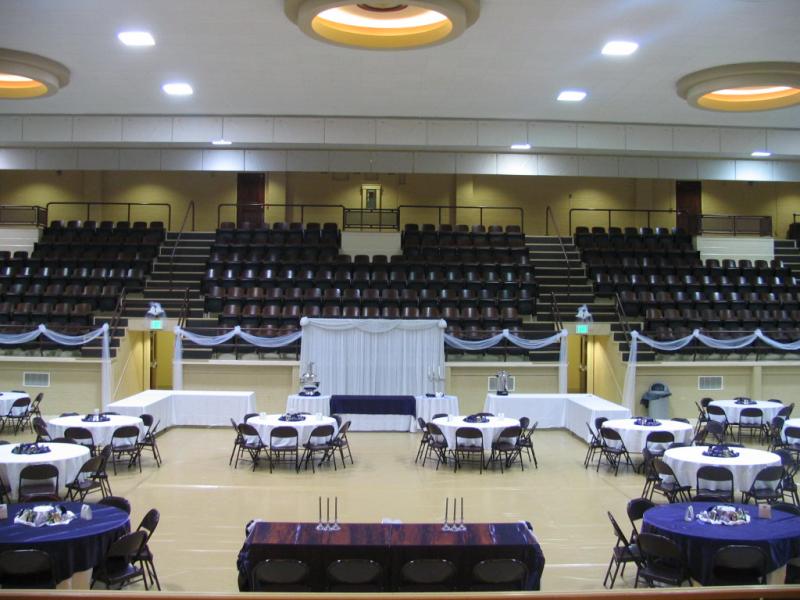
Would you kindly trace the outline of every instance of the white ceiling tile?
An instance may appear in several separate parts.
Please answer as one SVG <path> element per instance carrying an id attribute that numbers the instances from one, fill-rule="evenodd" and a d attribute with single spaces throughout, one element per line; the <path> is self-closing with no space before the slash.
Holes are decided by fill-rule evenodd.
<path id="1" fill-rule="evenodd" d="M 419 119 L 378 119 L 376 122 L 376 143 L 381 146 L 425 146 L 427 142 L 427 124 L 425 120 Z"/>
<path id="2" fill-rule="evenodd" d="M 77 169 L 78 159 L 78 154 L 77 149 L 71 148 L 64 149 L 56 148 L 42 148 L 36 150 L 36 168 L 46 170 L 73 170 Z"/>
<path id="3" fill-rule="evenodd" d="M 772 181 L 772 161 L 766 160 L 735 160 L 736 180 L 745 181 Z"/>
<path id="4" fill-rule="evenodd" d="M 202 161 L 204 171 L 244 171 L 244 150 L 232 149 L 223 150 L 219 149 L 215 150 L 212 149 L 208 150 L 203 150 Z"/>
<path id="5" fill-rule="evenodd" d="M 767 130 L 767 144 L 766 149 L 774 154 L 789 155 L 800 155 L 800 130 Z"/>
<path id="6" fill-rule="evenodd" d="M 428 120 L 428 126 L 427 141 L 428 145 L 433 147 L 442 146 L 473 146 L 477 145 L 477 122 L 469 120 Z"/>
<path id="7" fill-rule="evenodd" d="M 372 171 L 378 173 L 412 173 L 414 169 L 414 158 L 413 153 L 409 152 L 372 152 Z"/>
<path id="8" fill-rule="evenodd" d="M 749 154 L 753 151 L 766 149 L 766 132 L 764 129 L 752 128 L 723 128 L 720 130 L 721 140 L 721 153 Z"/>
<path id="9" fill-rule="evenodd" d="M 414 154 L 414 173 L 427 173 L 436 174 L 440 173 L 447 174 L 454 174 L 456 171 L 456 155 L 452 153 L 418 152 Z"/>
<path id="10" fill-rule="evenodd" d="M 206 143 L 210 144 L 214 140 L 222 139 L 222 117 L 175 117 L 173 123 L 173 142 L 185 142 Z"/>
<path id="11" fill-rule="evenodd" d="M 375 121 L 371 119 L 343 118 L 329 118 L 325 120 L 325 144 L 332 144 L 355 145 L 374 145 L 376 140 L 375 125 Z"/>
<path id="12" fill-rule="evenodd" d="M 537 156 L 533 154 L 499 154 L 497 157 L 497 170 L 499 175 L 538 175 L 538 163 Z"/>
<path id="13" fill-rule="evenodd" d="M 671 127 L 661 126 L 631 125 L 626 125 L 625 130 L 626 146 L 627 150 L 636 151 L 646 151 L 671 152 L 673 145 L 673 132 Z"/>
<path id="14" fill-rule="evenodd" d="M 289 151 L 287 158 L 287 171 L 300 172 L 327 172 L 329 169 L 329 157 L 327 151 Z"/>
<path id="15" fill-rule="evenodd" d="M 10 143 L 22 141 L 22 118 L 18 116 L 0 116 L 0 143 Z"/>
<path id="16" fill-rule="evenodd" d="M 324 119 L 319 118 L 285 117 L 275 118 L 274 129 L 274 141 L 277 143 L 324 143 Z"/>
<path id="17" fill-rule="evenodd" d="M 124 148 L 120 150 L 119 162 L 120 164 L 120 170 L 156 171 L 161 169 L 161 151 L 158 149 L 144 148 L 146 149 Z"/>
<path id="18" fill-rule="evenodd" d="M 203 171 L 202 150 L 196 149 L 165 149 L 161 151 L 161 169 L 167 171 Z"/>
<path id="19" fill-rule="evenodd" d="M 152 143 L 165 142 L 172 142 L 172 137 L 173 119 L 170 117 L 152 117 L 137 116 L 123 118 L 123 140 L 126 142 L 148 142 Z"/>
<path id="20" fill-rule="evenodd" d="M 538 155 L 538 174 L 550 176 L 574 176 L 578 175 L 578 159 L 576 156 L 564 155 Z"/>
<path id="21" fill-rule="evenodd" d="M 658 177 L 658 160 L 651 157 L 620 157 L 619 173 L 621 177 L 634 178 L 654 178 Z"/>
<path id="22" fill-rule="evenodd" d="M 345 172 L 362 173 L 371 172 L 371 156 L 370 152 L 366 151 L 353 152 L 349 151 L 331 151 L 329 154 L 329 168 L 331 172 Z"/>
<path id="23" fill-rule="evenodd" d="M 27 116 L 23 118 L 23 140 L 27 142 L 72 142 L 72 118 L 68 116 Z"/>
<path id="24" fill-rule="evenodd" d="M 702 153 L 706 152 L 717 153 L 720 151 L 720 132 L 718 128 L 708 127 L 673 127 L 673 150 L 676 152 L 681 152 Z"/>
<path id="25" fill-rule="evenodd" d="M 695 180 L 699 178 L 697 161 L 694 159 L 682 159 L 660 158 L 658 160 L 659 173 L 658 176 L 665 179 L 678 179 Z"/>
<path id="26" fill-rule="evenodd" d="M 595 149 L 608 149 L 625 150 L 625 128 L 623 125 L 611 124 L 579 124 L 577 130 L 577 140 L 578 148 Z"/>
<path id="27" fill-rule="evenodd" d="M 223 139 L 237 143 L 249 143 L 268 144 L 273 142 L 274 138 L 274 119 L 267 117 L 225 117 L 223 120 Z"/>
<path id="28" fill-rule="evenodd" d="M 501 121 L 478 121 L 478 145 L 483 146 L 509 148 L 512 144 L 524 144 L 528 142 L 528 137 L 527 124 L 523 121 Z"/>
<path id="29" fill-rule="evenodd" d="M 89 148 L 80 148 L 78 151 L 78 168 L 84 170 L 114 171 L 119 169 L 120 160 L 118 149 L 100 148 L 101 149 Z"/>
<path id="30" fill-rule="evenodd" d="M 260 172 L 283 172 L 287 170 L 287 152 L 283 150 L 245 150 L 245 171 Z"/>
<path id="31" fill-rule="evenodd" d="M 528 125 L 528 140 L 534 149 L 543 148 L 577 148 L 577 125 L 573 123 L 545 122 L 530 122 Z"/>
<path id="32" fill-rule="evenodd" d="M 735 160 L 717 160 L 701 159 L 697 161 L 698 163 L 698 175 L 701 180 L 730 180 L 735 179 Z"/>
<path id="33" fill-rule="evenodd" d="M 36 150 L 19 148 L 7 149 L 0 148 L 0 169 L 5 170 L 11 169 L 30 170 L 37 168 L 36 161 Z"/>
<path id="34" fill-rule="evenodd" d="M 73 142 L 77 143 L 86 142 L 118 142 L 122 140 L 122 118 L 118 116 L 76 116 L 73 121 Z"/>

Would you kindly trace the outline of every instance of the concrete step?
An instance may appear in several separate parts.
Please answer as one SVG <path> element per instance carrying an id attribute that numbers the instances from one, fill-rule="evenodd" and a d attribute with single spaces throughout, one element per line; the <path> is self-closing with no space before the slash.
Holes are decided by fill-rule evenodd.
<path id="1" fill-rule="evenodd" d="M 205 257 L 206 259 L 210 254 L 210 247 L 180 246 L 174 253 L 175 258 Z M 162 257 L 167 259 L 173 255 L 172 249 L 162 246 L 159 250 L 158 258 Z"/>
<path id="2" fill-rule="evenodd" d="M 525 240 L 527 245 L 532 244 L 555 244 L 559 246 L 558 237 L 554 235 L 555 236 L 526 236 Z M 566 245 L 574 245 L 572 237 L 561 237 L 562 243 Z"/>
<path id="3" fill-rule="evenodd" d="M 173 299 L 178 299 L 182 300 L 184 298 L 185 290 L 177 287 L 171 291 L 167 288 L 145 289 L 143 293 L 144 298 L 148 301 L 159 301 Z M 202 307 L 203 300 L 200 296 L 199 287 L 194 289 L 190 288 L 189 295 L 189 302 L 190 306 L 198 305 Z"/>
<path id="4" fill-rule="evenodd" d="M 173 231 L 166 233 L 166 241 L 173 241 L 177 240 L 179 233 L 181 241 L 207 242 L 211 243 L 215 240 L 216 234 L 215 232 L 185 231 L 183 233 Z"/>

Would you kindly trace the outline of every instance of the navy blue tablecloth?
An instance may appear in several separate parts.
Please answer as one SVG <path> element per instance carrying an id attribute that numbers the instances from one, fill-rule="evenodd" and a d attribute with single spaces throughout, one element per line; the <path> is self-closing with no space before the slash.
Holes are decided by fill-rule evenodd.
<path id="1" fill-rule="evenodd" d="M 26 507 L 48 504 L 44 502 L 37 503 L 15 504 L 8 504 L 8 518 L 0 520 L 0 551 L 23 549 L 37 549 L 47 552 L 53 559 L 56 580 L 61 581 L 70 577 L 76 572 L 88 570 L 100 563 L 108 548 L 114 541 L 130 530 L 129 515 L 123 511 L 111 506 L 91 504 L 93 516 L 92 520 L 83 520 L 79 517 L 82 504 L 77 502 L 67 502 L 51 503 L 62 506 L 76 514 L 78 518 L 66 525 L 33 527 L 14 523 L 14 518 L 19 511 Z"/>
<path id="2" fill-rule="evenodd" d="M 754 545 L 763 548 L 768 559 L 768 572 L 784 566 L 791 558 L 800 555 L 800 517 L 773 509 L 771 519 L 758 519 L 758 508 L 753 505 L 743 505 L 752 520 L 749 524 L 736 526 L 712 525 L 698 521 L 686 522 L 684 518 L 688 503 L 677 503 L 654 507 L 644 514 L 643 531 L 660 534 L 674 540 L 683 550 L 693 578 L 705 585 L 711 582 L 711 571 L 713 555 L 719 548 L 734 544 Z M 691 503 L 696 514 L 712 507 L 715 503 Z"/>
<path id="3" fill-rule="evenodd" d="M 416 399 L 412 396 L 389 396 L 343 395 L 333 395 L 330 400 L 330 414 L 378 414 L 407 415 L 416 416 Z"/>

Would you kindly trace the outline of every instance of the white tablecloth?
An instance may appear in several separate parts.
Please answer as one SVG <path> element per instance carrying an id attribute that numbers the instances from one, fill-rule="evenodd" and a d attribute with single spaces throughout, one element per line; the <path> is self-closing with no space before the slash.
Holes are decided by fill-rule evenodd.
<path id="1" fill-rule="evenodd" d="M 108 415 L 109 420 L 101 422 L 83 422 L 84 416 L 57 417 L 52 419 L 48 422 L 48 430 L 52 437 L 63 437 L 66 429 L 70 427 L 83 427 L 91 432 L 96 446 L 103 446 L 111 444 L 113 433 L 119 427 L 134 425 L 138 427 L 140 431 L 140 440 L 146 432 L 146 428 L 139 417 L 120 415 Z"/>
<path id="2" fill-rule="evenodd" d="M 706 465 L 723 466 L 729 469 L 733 474 L 735 489 L 741 491 L 749 490 L 756 475 L 765 467 L 781 464 L 780 457 L 772 453 L 761 450 L 746 448 L 733 448 L 740 456 L 733 458 L 715 458 L 702 455 L 709 448 L 704 446 L 692 446 L 669 449 L 665 452 L 663 460 L 672 468 L 681 484 L 696 487 L 696 473 L 700 467 Z"/>
<path id="3" fill-rule="evenodd" d="M 287 397 L 286 413 L 304 412 L 308 412 L 312 414 L 320 413 L 326 416 L 330 416 L 330 395 L 310 396 L 303 396 L 298 394 L 294 394 Z"/>
<path id="4" fill-rule="evenodd" d="M 454 396 L 446 395 L 439 397 L 430 397 L 423 395 L 415 396 L 416 404 L 416 417 L 422 417 L 427 423 L 436 414 L 442 413 L 450 415 L 455 415 L 459 414 L 459 402 L 458 397 Z M 412 420 L 411 431 L 414 432 L 419 431 L 416 419 Z"/>
<path id="5" fill-rule="evenodd" d="M 483 445 L 486 452 L 491 450 L 492 442 L 496 440 L 505 428 L 513 426 L 519 426 L 519 420 L 514 418 L 509 418 L 489 417 L 488 423 L 469 423 L 464 421 L 465 416 L 461 415 L 446 417 L 435 419 L 432 422 L 440 427 L 444 435 L 447 442 L 448 448 L 454 448 L 456 440 L 455 438 L 456 430 L 462 427 L 468 427 L 480 429 L 483 435 Z"/>
<path id="6" fill-rule="evenodd" d="M 336 421 L 332 417 L 322 416 L 318 418 L 314 415 L 306 415 L 304 421 L 287 422 L 278 420 L 281 415 L 275 414 L 271 415 L 261 415 L 249 418 L 247 423 L 252 425 L 257 429 L 264 444 L 270 445 L 270 433 L 275 427 L 284 426 L 288 426 L 293 428 L 298 431 L 298 443 L 300 447 L 308 441 L 311 433 L 314 428 L 321 425 L 333 425 L 335 433 L 337 430 Z"/>
<path id="7" fill-rule="evenodd" d="M 527 416 L 532 424 L 538 421 L 540 428 L 566 428 L 585 441 L 589 442 L 589 435 L 585 423 L 593 424 L 595 418 L 602 416 L 611 419 L 627 418 L 632 415 L 627 408 L 591 394 L 554 394 L 510 394 L 506 396 L 487 394 L 484 410 L 496 414 L 502 413 L 508 416 L 518 418 Z"/>
<path id="8" fill-rule="evenodd" d="M 89 450 L 82 446 L 75 444 L 47 443 L 51 450 L 47 453 L 38 455 L 18 455 L 11 452 L 18 444 L 9 444 L 0 446 L 0 477 L 11 490 L 10 496 L 16 500 L 20 473 L 25 466 L 37 464 L 53 464 L 59 469 L 59 494 L 64 495 L 67 484 L 73 481 L 81 467 L 89 458 Z"/>
<path id="9" fill-rule="evenodd" d="M 29 397 L 29 395 L 25 393 L 9 392 L 2 392 L 0 395 L 0 415 L 4 416 L 7 415 L 13 404 L 17 399 L 22 398 Z"/>
<path id="10" fill-rule="evenodd" d="M 230 426 L 230 418 L 241 423 L 245 414 L 255 412 L 255 392 L 221 391 L 159 390 L 149 390 L 109 404 L 107 410 L 117 412 L 124 415 L 137 416 L 150 413 L 160 425 L 161 430 L 174 426 Z"/>
<path id="11" fill-rule="evenodd" d="M 763 422 L 768 423 L 784 408 L 783 404 L 764 401 L 758 401 L 754 404 L 742 405 L 744 404 L 736 404 L 735 400 L 715 400 L 708 404 L 721 407 L 725 413 L 727 419 L 729 423 L 738 423 L 741 410 L 745 408 L 758 408 L 762 410 L 763 414 Z M 715 415 L 709 415 L 713 420 Z"/>
<path id="12" fill-rule="evenodd" d="M 660 425 L 652 426 L 636 425 L 634 418 L 609 420 L 603 423 L 603 428 L 610 428 L 616 430 L 620 435 L 628 451 L 640 453 L 644 450 L 647 437 L 653 431 L 667 431 L 673 434 L 676 442 L 683 443 L 689 443 L 693 436 L 693 428 L 690 424 L 666 419 L 659 419 Z"/>

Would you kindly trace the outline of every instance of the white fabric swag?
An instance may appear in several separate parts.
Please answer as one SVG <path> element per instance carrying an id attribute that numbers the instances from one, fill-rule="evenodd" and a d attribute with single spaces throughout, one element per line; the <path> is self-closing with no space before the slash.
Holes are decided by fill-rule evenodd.
<path id="1" fill-rule="evenodd" d="M 547 338 L 533 340 L 522 338 L 510 333 L 508 329 L 503 329 L 501 333 L 483 340 L 463 340 L 448 334 L 444 334 L 444 342 L 450 346 L 458 349 L 470 351 L 483 350 L 490 348 L 500 343 L 505 339 L 517 346 L 529 350 L 537 350 L 558 343 L 560 347 L 559 356 L 559 370 L 558 377 L 559 393 L 567 393 L 568 370 L 567 353 L 567 330 L 563 330 Z"/>
<path id="2" fill-rule="evenodd" d="M 430 388 L 428 377 L 429 369 L 435 369 L 444 376 L 444 348 L 443 339 L 445 322 L 436 320 L 330 319 L 314 319 L 302 318 L 301 323 L 303 330 L 303 342 L 301 346 L 301 372 L 305 371 L 311 361 L 315 365 L 314 370 L 319 376 L 321 394 L 370 395 L 420 395 Z"/>
<path id="3" fill-rule="evenodd" d="M 85 334 L 72 336 L 63 334 L 47 328 L 45 324 L 39 324 L 37 328 L 29 332 L 10 334 L 0 334 L 0 344 L 13 345 L 28 343 L 43 335 L 58 344 L 69 346 L 80 346 L 102 336 L 101 367 L 101 396 L 102 406 L 106 407 L 111 401 L 111 370 L 109 325 L 105 322 L 101 327 Z"/>
<path id="4" fill-rule="evenodd" d="M 182 340 L 186 339 L 199 346 L 215 346 L 230 341 L 234 336 L 238 336 L 248 343 L 261 348 L 279 348 L 291 344 L 302 337 L 302 331 L 294 332 L 283 336 L 267 337 L 256 336 L 244 331 L 237 325 L 230 331 L 224 334 L 216 336 L 206 336 L 193 333 L 178 326 L 174 327 L 175 339 L 173 362 L 173 390 L 179 390 L 183 389 L 182 356 Z"/>
<path id="5" fill-rule="evenodd" d="M 722 350 L 732 350 L 744 348 L 759 340 L 776 349 L 787 351 L 795 351 L 800 350 L 800 339 L 786 344 L 765 336 L 759 328 L 752 333 L 738 338 L 721 340 L 706 335 L 695 329 L 691 334 L 683 338 L 667 341 L 657 341 L 636 331 L 631 331 L 630 352 L 623 390 L 623 405 L 634 413 L 638 343 L 643 343 L 657 350 L 666 351 L 676 351 L 685 347 L 695 339 L 707 346 Z"/>

